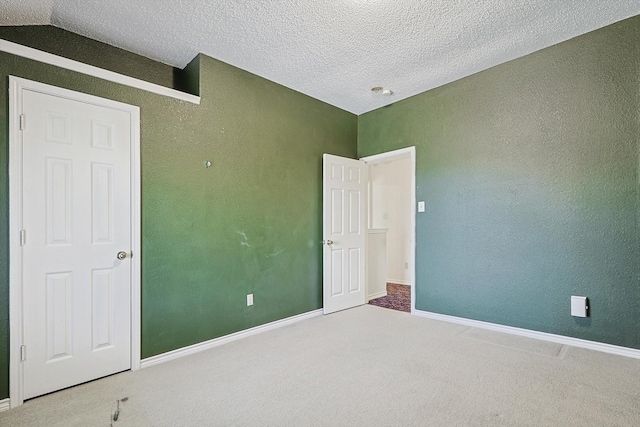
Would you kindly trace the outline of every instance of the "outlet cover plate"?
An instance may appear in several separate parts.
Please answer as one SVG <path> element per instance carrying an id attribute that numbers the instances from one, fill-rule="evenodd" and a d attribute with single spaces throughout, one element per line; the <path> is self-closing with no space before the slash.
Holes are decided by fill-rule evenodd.
<path id="1" fill-rule="evenodd" d="M 571 315 L 577 317 L 587 317 L 587 297 L 581 296 L 571 296 Z"/>

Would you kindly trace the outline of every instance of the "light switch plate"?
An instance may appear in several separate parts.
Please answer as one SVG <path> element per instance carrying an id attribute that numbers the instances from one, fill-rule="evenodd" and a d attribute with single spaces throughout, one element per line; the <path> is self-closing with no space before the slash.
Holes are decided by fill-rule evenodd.
<path id="1" fill-rule="evenodd" d="M 425 212 L 425 203 L 424 201 L 420 201 L 419 203 L 418 201 L 418 212 Z"/>

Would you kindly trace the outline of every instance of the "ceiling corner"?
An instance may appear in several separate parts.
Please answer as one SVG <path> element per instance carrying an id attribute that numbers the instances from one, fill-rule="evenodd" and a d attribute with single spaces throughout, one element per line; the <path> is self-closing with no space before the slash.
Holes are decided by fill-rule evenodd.
<path id="1" fill-rule="evenodd" d="M 15 26 L 38 25 L 50 25 L 53 11 L 54 0 L 3 0 L 2 11 L 0 15 L 0 26 Z"/>

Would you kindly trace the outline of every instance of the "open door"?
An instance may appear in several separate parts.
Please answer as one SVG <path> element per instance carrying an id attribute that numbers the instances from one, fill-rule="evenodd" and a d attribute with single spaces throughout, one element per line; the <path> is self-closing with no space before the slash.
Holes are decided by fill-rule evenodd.
<path id="1" fill-rule="evenodd" d="M 365 203 L 368 172 L 366 164 L 362 161 L 324 154 L 323 161 L 323 313 L 327 314 L 365 304 L 365 264 L 366 212 Z"/>

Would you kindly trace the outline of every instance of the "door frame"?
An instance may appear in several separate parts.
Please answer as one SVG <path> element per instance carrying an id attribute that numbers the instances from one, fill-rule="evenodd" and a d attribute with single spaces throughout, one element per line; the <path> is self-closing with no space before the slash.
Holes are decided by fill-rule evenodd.
<path id="1" fill-rule="evenodd" d="M 416 146 L 412 146 L 400 149 L 360 158 L 363 161 L 369 165 L 378 164 L 409 157 L 411 165 L 411 181 L 410 198 L 411 204 L 410 208 L 412 213 L 410 222 L 411 234 L 410 232 L 412 249 L 410 252 L 410 260 L 412 267 L 410 270 L 411 296 L 411 314 L 415 315 L 415 294 L 416 258 L 416 217 L 417 213 L 416 190 Z M 367 224 L 370 224 L 370 209 L 367 209 Z M 370 206 L 370 197 L 368 197 L 368 206 Z M 369 173 L 369 181 L 371 175 Z"/>
<path id="2" fill-rule="evenodd" d="M 9 248 L 10 259 L 9 268 L 9 332 L 10 336 L 9 351 L 9 387 L 11 408 L 19 406 L 23 403 L 23 365 L 20 359 L 20 350 L 23 343 L 23 298 L 22 273 L 23 259 L 20 241 L 20 231 L 22 227 L 22 207 L 23 203 L 22 184 L 22 135 L 20 129 L 20 117 L 22 109 L 22 90 L 28 90 L 71 100 L 122 111 L 131 115 L 131 155 L 130 159 L 131 187 L 131 308 L 131 370 L 140 370 L 141 338 L 141 200 L 140 149 L 140 111 L 139 107 L 13 76 L 9 76 Z"/>

